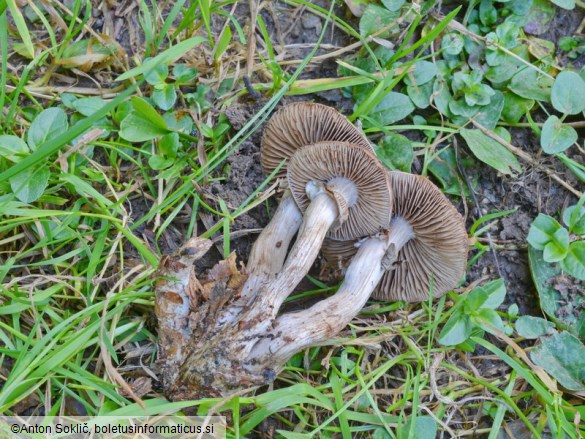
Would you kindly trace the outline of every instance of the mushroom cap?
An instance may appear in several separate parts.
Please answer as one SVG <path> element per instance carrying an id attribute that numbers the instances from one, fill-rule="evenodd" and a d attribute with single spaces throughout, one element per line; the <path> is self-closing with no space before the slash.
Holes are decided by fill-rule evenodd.
<path id="1" fill-rule="evenodd" d="M 372 295 L 373 299 L 389 301 L 402 300 L 409 302 L 416 302 L 426 300 L 432 285 L 434 297 L 438 297 L 455 287 L 464 274 L 468 250 L 468 238 L 463 219 L 459 213 L 437 187 L 424 177 L 397 171 L 389 172 L 394 195 L 394 215 L 404 217 L 412 226 L 415 237 L 406 243 L 399 252 L 392 271 L 387 271 Z M 343 264 L 357 252 L 356 240 L 342 241 L 325 240 L 322 247 L 322 254 L 330 264 Z"/>
<path id="2" fill-rule="evenodd" d="M 328 233 L 329 238 L 340 240 L 348 240 L 376 233 L 382 228 L 387 228 L 392 214 L 392 191 L 388 173 L 372 152 L 358 145 L 345 142 L 321 142 L 298 149 L 289 161 L 287 174 L 289 187 L 300 210 L 304 213 L 311 201 L 306 192 L 308 182 L 325 186 L 330 195 L 334 197 L 338 205 L 347 203 L 346 218 L 343 211 L 339 213 L 343 220 L 333 225 Z M 337 191 L 339 179 L 351 182 L 354 192 L 358 191 L 355 203 L 345 200 Z"/>
<path id="3" fill-rule="evenodd" d="M 415 236 L 402 247 L 392 270 L 387 272 L 371 297 L 380 300 L 404 300 L 410 302 L 422 301 L 427 299 L 432 288 L 433 297 L 438 297 L 455 287 L 464 275 L 468 251 L 468 237 L 462 216 L 440 190 L 425 177 L 397 171 L 389 172 L 394 194 L 394 215 L 402 217 L 410 223 Z"/>
<path id="4" fill-rule="evenodd" d="M 261 143 L 261 163 L 266 174 L 272 173 L 284 159 L 289 159 L 298 148 L 324 141 L 343 141 L 356 144 L 372 150 L 371 146 L 360 131 L 340 113 L 333 108 L 321 104 L 305 102 L 298 102 L 281 107 L 271 118 L 265 127 Z M 286 165 L 279 170 L 277 177 L 286 177 Z"/>

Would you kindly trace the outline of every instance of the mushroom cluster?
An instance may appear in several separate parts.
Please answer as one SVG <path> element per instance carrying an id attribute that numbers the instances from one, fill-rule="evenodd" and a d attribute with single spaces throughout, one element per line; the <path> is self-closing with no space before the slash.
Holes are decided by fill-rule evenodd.
<path id="1" fill-rule="evenodd" d="M 169 398 L 180 399 L 226 395 L 243 387 L 270 383 L 294 353 L 332 337 L 346 326 L 372 295 L 377 299 L 416 301 L 441 295 L 455 287 L 464 274 L 467 255 L 467 236 L 462 217 L 440 191 L 426 178 L 399 172 L 388 172 L 377 159 L 369 143 L 355 127 L 334 109 L 319 104 L 297 103 L 282 108 L 272 117 L 265 129 L 261 147 L 261 161 L 266 172 L 271 173 L 280 165 L 278 176 L 286 179 L 287 188 L 273 219 L 255 241 L 244 275 L 238 271 L 233 258 L 221 262 L 204 276 L 196 273 L 196 263 L 210 245 L 201 239 L 191 240 L 161 267 L 162 280 L 156 287 L 156 301 L 160 340 L 159 358 L 163 369 L 163 384 Z M 282 304 L 309 271 L 322 248 L 326 258 L 344 265 L 345 277 L 337 293 L 302 311 L 279 314 Z"/>

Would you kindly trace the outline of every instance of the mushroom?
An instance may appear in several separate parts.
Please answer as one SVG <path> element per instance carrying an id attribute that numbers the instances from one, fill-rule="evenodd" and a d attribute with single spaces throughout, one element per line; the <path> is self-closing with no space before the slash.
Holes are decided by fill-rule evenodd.
<path id="1" fill-rule="evenodd" d="M 402 248 L 396 248 L 396 259 L 384 276 L 371 297 L 380 300 L 404 300 L 408 302 L 415 302 L 427 299 L 431 291 L 433 297 L 438 297 L 455 287 L 457 283 L 463 276 L 467 260 L 468 240 L 462 217 L 437 187 L 424 177 L 397 171 L 389 172 L 394 194 L 394 216 L 390 228 L 391 235 L 398 221 L 406 221 L 412 229 L 412 238 L 408 240 Z M 343 264 L 344 260 L 356 253 L 356 241 L 339 241 L 325 240 L 322 252 L 328 261 Z"/>
<path id="2" fill-rule="evenodd" d="M 358 145 L 342 142 L 322 142 L 301 148 L 292 157 L 288 165 L 288 182 L 293 196 L 304 215 L 296 240 L 281 271 L 272 282 L 267 283 L 262 299 L 267 307 L 271 307 L 274 317 L 280 306 L 309 270 L 317 255 L 326 234 L 343 239 L 352 239 L 366 235 L 371 235 L 388 226 L 392 212 L 392 193 L 388 173 L 370 151 Z"/>
<path id="3" fill-rule="evenodd" d="M 324 141 L 336 141 L 347 142 L 362 146 L 371 151 L 371 146 L 359 130 L 340 113 L 333 108 L 321 104 L 305 102 L 300 102 L 282 106 L 271 118 L 265 128 L 261 144 L 261 162 L 266 174 L 272 173 L 285 159 L 289 159 L 298 148 Z M 282 167 L 276 175 L 278 177 L 286 177 L 286 167 Z"/>
<path id="4" fill-rule="evenodd" d="M 372 151 L 371 146 L 358 129 L 351 124 L 344 116 L 333 108 L 321 104 L 305 102 L 299 102 L 283 106 L 271 117 L 264 131 L 261 144 L 261 161 L 266 175 L 271 174 L 284 160 L 288 160 L 298 149 L 308 145 L 324 141 L 344 141 L 351 142 Z M 240 292 L 241 302 L 245 302 L 257 289 L 261 285 L 281 270 L 291 241 L 298 230 L 302 217 L 288 190 L 284 194 L 273 219 L 261 233 L 254 244 L 247 263 L 249 280 Z M 276 177 L 286 177 L 287 166 L 286 164 L 277 171 Z"/>

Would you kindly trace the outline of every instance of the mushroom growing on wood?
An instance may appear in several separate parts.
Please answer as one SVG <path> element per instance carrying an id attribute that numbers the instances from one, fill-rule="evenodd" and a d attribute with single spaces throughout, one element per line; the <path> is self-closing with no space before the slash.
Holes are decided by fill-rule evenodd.
<path id="1" fill-rule="evenodd" d="M 406 221 L 412 230 L 412 237 L 400 248 L 396 247 L 396 259 L 383 277 L 372 296 L 376 299 L 389 301 L 400 300 L 411 302 L 426 300 L 431 292 L 434 297 L 439 297 L 456 286 L 463 276 L 467 260 L 468 240 L 463 219 L 459 213 L 437 187 L 424 177 L 397 171 L 389 172 L 394 194 L 394 217 L 390 227 L 390 235 L 394 233 L 393 228 L 400 222 Z M 336 241 L 326 240 L 322 251 L 328 261 L 341 263 L 357 252 L 356 241 Z"/>

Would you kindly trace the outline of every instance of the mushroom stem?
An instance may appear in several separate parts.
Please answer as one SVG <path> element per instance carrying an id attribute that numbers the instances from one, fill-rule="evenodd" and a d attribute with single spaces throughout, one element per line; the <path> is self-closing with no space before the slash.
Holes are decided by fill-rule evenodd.
<path id="1" fill-rule="evenodd" d="M 259 357 L 263 355 L 271 355 L 275 364 L 283 363 L 294 354 L 303 349 L 332 337 L 344 328 L 362 308 L 379 282 L 385 270 L 382 266 L 382 261 L 386 252 L 387 242 L 385 238 L 372 237 L 366 240 L 361 246 L 348 267 L 345 278 L 337 293 L 329 298 L 322 300 L 308 309 L 303 311 L 285 314 L 277 318 L 272 334 L 284 334 L 272 340 L 265 339 L 256 345 L 250 353 L 251 357 Z"/>
<path id="2" fill-rule="evenodd" d="M 265 293 L 260 299 L 264 302 L 264 305 L 272 309 L 272 316 L 276 315 L 282 304 L 308 272 L 316 258 L 327 231 L 339 216 L 337 202 L 325 191 L 321 191 L 315 195 L 306 211 L 296 240 L 292 247 L 281 271 L 274 280 L 267 283 L 264 289 Z M 338 194 L 343 197 L 344 193 Z M 263 308 L 260 305 L 257 309 Z"/>
<path id="3" fill-rule="evenodd" d="M 323 341 L 333 336 L 343 329 L 361 310 L 387 270 L 391 270 L 400 250 L 414 235 L 413 230 L 408 221 L 401 217 L 394 217 L 391 223 L 389 232 L 384 236 L 369 237 L 361 243 L 358 251 L 351 261 L 342 284 L 336 294 L 317 303 L 307 310 L 285 314 L 277 318 L 273 333 L 284 335 L 271 340 L 266 339 L 256 345 L 249 354 L 253 357 L 264 355 L 271 355 L 276 363 L 285 361 L 298 351 Z"/>
<path id="4" fill-rule="evenodd" d="M 261 232 L 253 246 L 247 264 L 247 269 L 249 276 L 240 294 L 241 298 L 245 299 L 255 294 L 262 284 L 281 271 L 291 240 L 297 232 L 302 221 L 302 215 L 288 189 L 284 195 L 271 221 Z"/>

